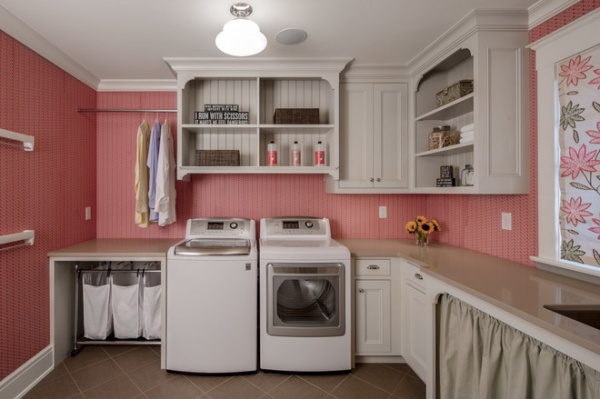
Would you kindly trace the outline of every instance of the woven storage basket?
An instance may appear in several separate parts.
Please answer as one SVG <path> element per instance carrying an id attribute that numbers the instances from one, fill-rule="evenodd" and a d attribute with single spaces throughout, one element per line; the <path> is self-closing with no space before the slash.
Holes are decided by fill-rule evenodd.
<path id="1" fill-rule="evenodd" d="M 274 121 L 275 124 L 319 124 L 319 108 L 275 108 Z"/>
<path id="2" fill-rule="evenodd" d="M 436 103 L 437 107 L 445 105 L 456 100 L 473 92 L 473 80 L 462 80 L 454 84 L 437 93 L 436 94 Z"/>
<path id="3" fill-rule="evenodd" d="M 196 166 L 240 166 L 240 154 L 239 150 L 196 150 Z"/>

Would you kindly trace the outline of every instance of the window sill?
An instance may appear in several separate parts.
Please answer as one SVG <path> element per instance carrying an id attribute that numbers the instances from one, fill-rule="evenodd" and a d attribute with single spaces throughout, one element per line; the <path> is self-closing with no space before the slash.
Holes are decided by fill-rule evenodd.
<path id="1" fill-rule="evenodd" d="M 539 269 L 553 273 L 573 278 L 598 285 L 600 285 L 600 269 L 590 266 L 573 262 L 540 257 L 531 256 L 530 258 L 536 265 Z"/>

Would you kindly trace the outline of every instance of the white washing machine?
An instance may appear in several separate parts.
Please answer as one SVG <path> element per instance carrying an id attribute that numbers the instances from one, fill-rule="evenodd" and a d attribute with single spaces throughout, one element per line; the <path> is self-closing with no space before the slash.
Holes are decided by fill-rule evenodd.
<path id="1" fill-rule="evenodd" d="M 296 372 L 321 372 L 351 370 L 352 366 L 351 323 L 351 256 L 347 248 L 331 238 L 330 224 L 327 218 L 299 217 L 263 218 L 260 223 L 260 292 L 259 299 L 260 321 L 260 369 Z"/>
<path id="2" fill-rule="evenodd" d="M 168 370 L 199 373 L 231 373 L 256 371 L 258 367 L 257 356 L 257 268 L 258 264 L 255 221 L 246 219 L 217 218 L 213 219 L 191 219 L 187 221 L 185 240 L 172 247 L 168 252 L 166 270 L 166 366 Z"/>

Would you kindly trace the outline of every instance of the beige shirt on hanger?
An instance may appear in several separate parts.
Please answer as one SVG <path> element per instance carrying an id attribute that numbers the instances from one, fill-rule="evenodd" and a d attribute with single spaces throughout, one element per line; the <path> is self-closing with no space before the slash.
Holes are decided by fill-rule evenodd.
<path id="1" fill-rule="evenodd" d="M 148 188 L 149 186 L 149 171 L 147 165 L 147 160 L 150 135 L 150 128 L 147 121 L 145 119 L 138 128 L 137 137 L 137 146 L 135 170 L 135 223 L 140 227 L 148 227 L 149 223 Z"/>

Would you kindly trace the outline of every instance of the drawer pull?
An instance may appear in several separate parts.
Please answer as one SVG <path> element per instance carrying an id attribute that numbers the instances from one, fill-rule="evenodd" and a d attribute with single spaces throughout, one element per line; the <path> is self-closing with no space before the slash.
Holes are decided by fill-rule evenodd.
<path id="1" fill-rule="evenodd" d="M 368 264 L 367 269 L 374 270 L 378 270 L 379 268 L 379 266 L 377 265 L 375 265 L 371 264 L 373 265 L 369 265 Z"/>
<path id="2" fill-rule="evenodd" d="M 420 273 L 416 273 L 415 272 L 414 277 L 420 280 L 423 280 L 423 278 L 421 274 Z"/>
<path id="3" fill-rule="evenodd" d="M 364 291 L 364 289 L 360 288 L 358 290 L 359 293 L 363 293 Z"/>

